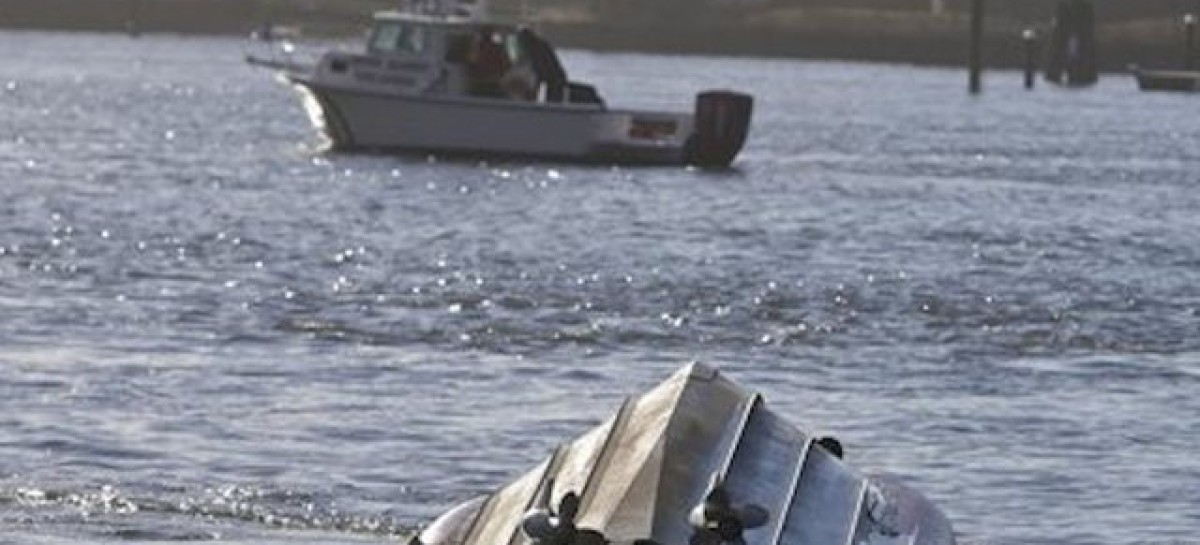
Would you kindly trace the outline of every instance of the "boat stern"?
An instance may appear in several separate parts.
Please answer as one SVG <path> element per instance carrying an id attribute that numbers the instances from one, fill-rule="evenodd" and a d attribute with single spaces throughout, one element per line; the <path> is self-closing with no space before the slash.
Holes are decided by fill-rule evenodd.
<path id="1" fill-rule="evenodd" d="M 642 396 L 628 398 L 614 416 L 575 440 L 561 445 L 539 466 L 491 494 L 463 504 L 445 514 L 417 536 L 410 545 L 719 545 L 810 545 L 847 544 L 896 545 L 955 545 L 955 536 L 945 515 L 916 491 L 894 479 L 868 477 L 843 462 L 836 440 L 801 430 L 769 407 L 758 393 L 744 389 L 711 367 L 693 363 Z"/>
<path id="2" fill-rule="evenodd" d="M 628 164 L 654 164 L 687 165 L 710 169 L 720 169 L 729 167 L 743 147 L 748 134 L 753 108 L 753 98 L 749 95 L 733 91 L 714 90 L 698 93 L 693 114 L 644 111 L 610 111 L 605 113 L 600 123 L 591 154 L 597 160 Z"/>

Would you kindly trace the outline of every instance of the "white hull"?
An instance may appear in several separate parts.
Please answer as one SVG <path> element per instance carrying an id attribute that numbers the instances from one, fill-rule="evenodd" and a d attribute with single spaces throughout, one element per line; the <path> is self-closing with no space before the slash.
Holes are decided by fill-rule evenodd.
<path id="1" fill-rule="evenodd" d="M 326 52 L 314 66 L 306 67 L 291 62 L 248 57 L 250 64 L 276 69 L 304 94 L 311 119 L 327 135 L 335 149 L 540 158 L 566 161 L 620 164 L 684 164 L 721 168 L 729 166 L 744 144 L 752 115 L 753 97 L 732 91 L 710 90 L 696 94 L 693 112 L 676 113 L 609 109 L 593 86 L 569 79 L 552 46 L 530 29 L 460 17 L 454 9 L 432 13 L 378 13 L 364 53 Z"/>
<path id="2" fill-rule="evenodd" d="M 607 110 L 593 105 L 536 103 L 480 98 L 426 98 L 323 85 L 300 79 L 293 80 L 317 106 L 313 120 L 338 149 L 391 150 L 461 154 L 555 158 L 574 161 L 608 161 L 646 163 L 684 163 L 687 137 L 693 132 L 692 115 L 684 114 Z M 646 131 L 643 127 L 658 127 L 659 131 Z"/>

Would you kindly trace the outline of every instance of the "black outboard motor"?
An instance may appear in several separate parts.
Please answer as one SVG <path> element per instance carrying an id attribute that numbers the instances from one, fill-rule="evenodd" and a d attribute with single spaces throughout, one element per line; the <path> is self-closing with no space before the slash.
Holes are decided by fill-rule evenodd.
<path id="1" fill-rule="evenodd" d="M 694 120 L 694 132 L 688 139 L 685 148 L 686 161 L 690 164 L 707 168 L 719 168 L 728 166 L 743 146 L 747 135 L 753 108 L 753 97 L 736 91 L 704 91 L 696 96 Z"/>

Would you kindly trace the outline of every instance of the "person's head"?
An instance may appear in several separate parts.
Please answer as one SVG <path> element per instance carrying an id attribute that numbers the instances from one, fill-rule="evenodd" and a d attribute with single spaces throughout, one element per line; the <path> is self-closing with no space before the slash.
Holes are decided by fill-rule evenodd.
<path id="1" fill-rule="evenodd" d="M 535 34 L 533 30 L 526 26 L 523 26 L 518 29 L 517 37 L 522 46 L 524 46 L 534 41 L 536 38 Z"/>
<path id="2" fill-rule="evenodd" d="M 490 43 L 494 43 L 494 29 L 489 26 L 483 26 L 478 29 L 476 37 L 479 43 L 483 44 Z"/>

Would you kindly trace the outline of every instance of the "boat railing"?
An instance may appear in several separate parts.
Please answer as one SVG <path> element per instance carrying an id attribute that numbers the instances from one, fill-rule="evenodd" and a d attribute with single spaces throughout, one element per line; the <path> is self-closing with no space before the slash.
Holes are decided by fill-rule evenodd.
<path id="1" fill-rule="evenodd" d="M 469 20 L 501 24 L 531 24 L 535 18 L 535 13 L 529 0 L 506 0 L 497 4 L 489 0 L 403 0 L 401 7 L 402 12 L 426 17 Z"/>

